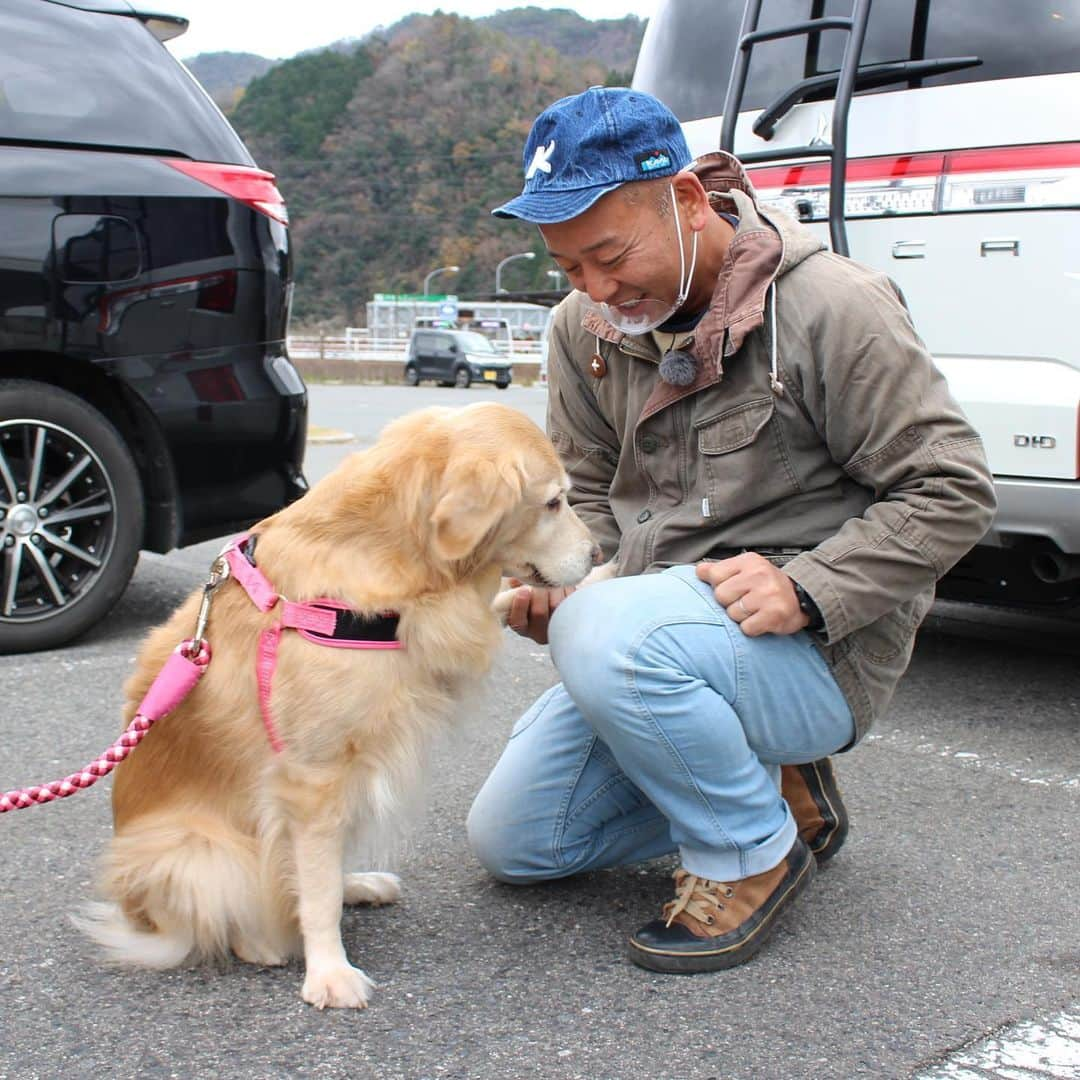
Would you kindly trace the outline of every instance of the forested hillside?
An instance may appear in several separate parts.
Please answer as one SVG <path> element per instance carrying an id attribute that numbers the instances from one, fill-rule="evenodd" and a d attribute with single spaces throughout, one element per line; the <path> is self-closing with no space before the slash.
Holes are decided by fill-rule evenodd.
<path id="1" fill-rule="evenodd" d="M 250 84 L 230 118 L 262 167 L 272 170 L 289 205 L 296 262 L 295 323 L 355 326 L 363 321 L 364 305 L 374 292 L 420 292 L 425 274 L 436 267 L 459 264 L 460 274 L 439 276 L 432 289 L 466 295 L 493 291 L 495 265 L 508 254 L 535 249 L 537 260 L 519 260 L 504 269 L 504 288 L 550 288 L 546 273 L 552 266 L 533 227 L 490 218 L 491 207 L 521 190 L 521 149 L 533 116 L 552 100 L 596 84 L 627 81 L 628 72 L 613 72 L 607 63 L 571 56 L 570 41 L 555 49 L 528 37 L 507 36 L 491 24 L 516 12 L 504 12 L 485 21 L 450 15 L 414 16 L 348 50 L 328 50 L 281 62 Z M 607 21 L 638 33 L 644 24 L 631 19 Z"/>

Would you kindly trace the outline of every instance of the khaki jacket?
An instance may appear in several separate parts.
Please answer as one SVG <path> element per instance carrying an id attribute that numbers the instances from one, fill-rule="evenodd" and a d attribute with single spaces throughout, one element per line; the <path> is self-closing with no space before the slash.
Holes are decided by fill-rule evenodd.
<path id="1" fill-rule="evenodd" d="M 716 209 L 738 215 L 739 224 L 707 312 L 695 330 L 691 349 L 698 361 L 696 382 L 687 387 L 670 387 L 656 377 L 660 354 L 651 335 L 627 337 L 586 307 L 581 293 L 569 295 L 555 312 L 549 347 L 549 432 L 575 485 L 570 498 L 609 557 L 618 554 L 622 576 L 753 550 L 770 557 L 812 596 L 824 615 L 825 630 L 814 636 L 852 710 L 859 739 L 884 711 L 910 658 L 914 636 L 933 599 L 935 582 L 984 535 L 992 520 L 996 496 L 981 444 L 916 333 L 895 285 L 884 275 L 827 251 L 808 229 L 780 213 L 758 207 L 742 167 L 730 155 L 715 152 L 693 164 Z M 590 362 L 599 351 L 607 373 L 596 378 Z"/>

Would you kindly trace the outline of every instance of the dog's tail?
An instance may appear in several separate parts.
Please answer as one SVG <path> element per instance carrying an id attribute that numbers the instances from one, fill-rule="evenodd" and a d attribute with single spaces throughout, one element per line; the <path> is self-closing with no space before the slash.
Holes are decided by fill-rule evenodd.
<path id="1" fill-rule="evenodd" d="M 162 970 L 181 966 L 194 952 L 194 937 L 190 933 L 176 932 L 168 934 L 138 928 L 115 902 L 89 902 L 69 918 L 75 927 L 102 948 L 104 961 L 110 965 L 140 967 Z"/>
<path id="2" fill-rule="evenodd" d="M 218 820 L 191 815 L 182 820 L 135 821 L 113 838 L 105 863 L 101 889 L 110 902 L 90 904 L 72 919 L 78 928 L 103 948 L 106 964 L 164 969 L 228 955 L 233 942 L 265 939 L 265 921 L 262 917 L 255 842 Z"/>

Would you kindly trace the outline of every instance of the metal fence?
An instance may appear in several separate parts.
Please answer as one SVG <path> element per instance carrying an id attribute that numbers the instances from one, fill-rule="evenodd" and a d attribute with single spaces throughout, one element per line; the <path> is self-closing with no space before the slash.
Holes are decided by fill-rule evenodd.
<path id="1" fill-rule="evenodd" d="M 366 328 L 347 328 L 345 335 L 290 336 L 287 343 L 290 356 L 295 359 L 333 359 L 366 362 L 405 361 L 409 336 L 375 336 Z M 542 344 L 538 341 L 514 341 L 510 358 L 514 364 L 540 364 Z"/>

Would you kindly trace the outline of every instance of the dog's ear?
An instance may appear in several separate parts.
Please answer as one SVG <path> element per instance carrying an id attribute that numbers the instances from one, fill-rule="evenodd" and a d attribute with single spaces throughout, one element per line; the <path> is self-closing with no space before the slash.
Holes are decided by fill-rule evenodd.
<path id="1" fill-rule="evenodd" d="M 432 546 L 436 555 L 447 561 L 457 561 L 474 553 L 522 496 L 522 479 L 516 470 L 498 467 L 488 459 L 467 459 L 450 460 L 444 472 L 441 491 L 432 516 Z"/>

